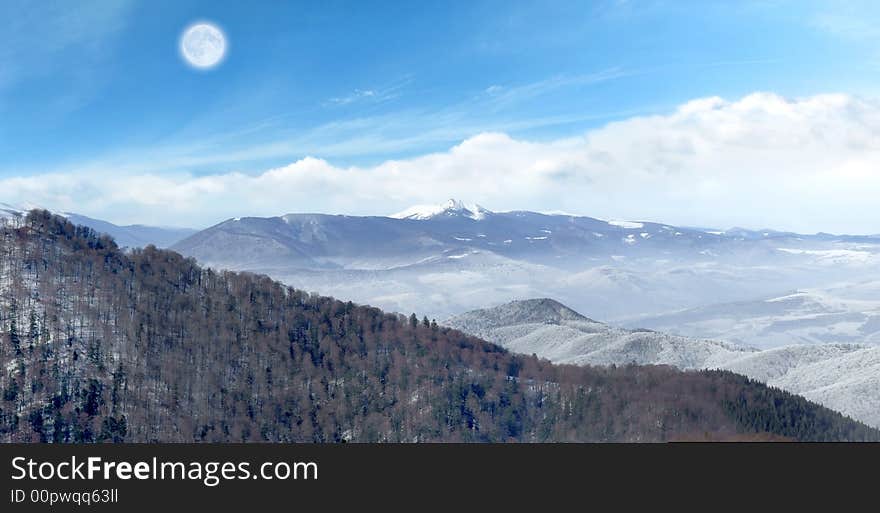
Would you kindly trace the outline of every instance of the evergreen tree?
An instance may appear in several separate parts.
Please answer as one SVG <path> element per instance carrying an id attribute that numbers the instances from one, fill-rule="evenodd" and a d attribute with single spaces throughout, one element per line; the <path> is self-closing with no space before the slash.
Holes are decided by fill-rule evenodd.
<path id="1" fill-rule="evenodd" d="M 16 356 L 20 356 L 22 354 L 21 349 L 21 340 L 17 325 L 17 317 L 18 315 L 16 298 L 11 299 L 10 311 L 10 315 L 9 340 Z"/>

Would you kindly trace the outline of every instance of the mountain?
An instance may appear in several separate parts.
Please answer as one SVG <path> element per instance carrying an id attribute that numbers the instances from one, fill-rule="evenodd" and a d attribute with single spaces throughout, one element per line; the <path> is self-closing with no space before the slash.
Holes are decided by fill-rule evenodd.
<path id="1" fill-rule="evenodd" d="M 770 231 L 752 232 L 741 229 L 726 231 L 690 228 L 642 221 L 607 221 L 588 217 L 520 211 L 494 212 L 477 205 L 451 200 L 436 206 L 418 206 L 385 218 L 319 214 L 294 214 L 265 218 L 244 217 L 230 219 L 197 233 L 173 245 L 172 249 L 212 267 L 264 273 L 291 285 L 403 312 L 417 310 L 442 318 L 484 306 L 527 297 L 549 296 L 608 321 L 643 315 L 655 315 L 722 302 L 742 301 L 798 288 L 829 286 L 833 282 L 880 277 L 880 238 L 797 234 Z"/>
<path id="2" fill-rule="evenodd" d="M 780 347 L 761 351 L 726 363 L 721 368 L 749 376 L 773 386 L 801 395 L 873 426 L 880 426 L 880 346 L 868 346 L 852 344 L 824 344 L 820 345 L 800 345 Z"/>
<path id="3" fill-rule="evenodd" d="M 185 228 L 156 227 L 143 225 L 133 225 L 119 226 L 106 221 L 91 218 L 73 213 L 56 213 L 76 224 L 86 226 L 98 232 L 111 236 L 119 246 L 134 248 L 139 247 L 144 247 L 151 244 L 161 248 L 168 247 L 181 240 L 197 232 L 197 230 Z M 24 217 L 30 209 L 38 207 L 31 206 L 23 207 L 0 203 L 0 219 L 8 219 Z"/>
<path id="4" fill-rule="evenodd" d="M 522 212 L 495 213 L 477 205 L 467 206 L 457 199 L 437 206 L 418 206 L 388 217 L 364 217 L 318 214 L 291 214 L 270 218 L 234 218 L 207 229 L 175 245 L 174 249 L 208 263 L 240 268 L 250 266 L 281 266 L 311 269 L 333 266 L 349 269 L 383 269 L 417 263 L 428 257 L 461 253 L 465 250 L 487 252 L 532 263 L 564 265 L 571 260 L 591 256 L 610 261 L 610 255 L 637 255 L 661 246 L 668 250 L 688 251 L 715 246 L 722 239 L 716 235 L 651 223 L 608 222 L 590 218 Z M 231 242 L 237 240 L 258 242 L 265 246 L 259 253 L 244 255 L 230 251 Z"/>
<path id="5" fill-rule="evenodd" d="M 388 217 L 399 219 L 424 220 L 435 219 L 439 217 L 463 217 L 475 220 L 481 220 L 493 213 L 477 204 L 468 205 L 459 200 L 451 199 L 444 203 L 439 205 L 417 205 Z"/>
<path id="6" fill-rule="evenodd" d="M 419 205 L 387 217 L 366 217 L 320 214 L 291 214 L 268 218 L 245 217 L 229 219 L 177 244 L 174 249 L 188 252 L 206 262 L 225 262 L 230 258 L 238 265 L 264 264 L 289 265 L 291 254 L 303 257 L 291 263 L 304 268 L 320 267 L 329 262 L 348 269 L 361 268 L 371 261 L 374 268 L 388 268 L 387 256 L 394 255 L 413 264 L 426 255 L 439 255 L 464 249 L 489 252 L 510 258 L 562 267 L 581 265 L 586 257 L 600 263 L 614 263 L 630 258 L 652 257 L 726 258 L 757 258 L 769 255 L 790 261 L 798 254 L 826 258 L 875 259 L 871 248 L 822 249 L 830 244 L 863 243 L 880 244 L 880 238 L 821 234 L 811 235 L 766 231 L 759 233 L 738 229 L 727 231 L 702 230 L 649 222 L 609 221 L 571 215 L 545 214 L 526 211 L 494 212 L 478 205 L 451 199 L 440 205 Z M 224 236 L 249 237 L 272 244 L 263 252 L 252 256 L 228 255 Z M 816 250 L 803 249 L 805 242 Z"/>
<path id="7" fill-rule="evenodd" d="M 0 202 L 0 219 L 8 219 L 19 218 L 23 217 L 27 214 L 28 210 L 27 208 L 17 206 L 6 203 Z"/>
<path id="8" fill-rule="evenodd" d="M 551 299 L 535 299 L 508 303 L 492 308 L 472 311 L 446 320 L 443 324 L 500 345 L 514 352 L 535 355 L 559 363 L 586 365 L 663 364 L 685 369 L 720 369 L 729 370 L 800 395 L 874 426 L 880 427 L 880 346 L 857 344 L 825 344 L 793 345 L 762 350 L 709 340 L 683 337 L 641 329 L 622 329 L 595 322 Z"/>
<path id="9" fill-rule="evenodd" d="M 594 321 L 553 300 L 544 298 L 510 302 L 496 307 L 468 312 L 446 320 L 442 324 L 485 339 L 520 354 L 534 354 L 558 363 L 585 365 L 635 364 L 672 365 L 683 369 L 716 368 L 726 362 L 751 352 L 747 349 L 709 340 L 689 339 L 646 330 L 625 330 Z"/>
<path id="10" fill-rule="evenodd" d="M 109 222 L 91 218 L 77 214 L 69 213 L 64 215 L 73 223 L 90 227 L 96 231 L 111 236 L 120 246 L 132 248 L 139 247 L 145 247 L 151 244 L 161 248 L 169 247 L 181 240 L 196 233 L 197 230 L 186 228 L 156 227 L 137 224 L 133 225 L 116 225 Z"/>
<path id="11" fill-rule="evenodd" d="M 606 368 L 559 366 L 534 357 L 517 356 L 496 345 L 428 321 L 298 291 L 260 275 L 208 270 L 176 253 L 151 247 L 122 252 L 110 238 L 43 211 L 32 211 L 24 222 L 0 226 L 0 433 L 3 442 L 193 442 L 339 442 L 647 441 L 712 439 L 880 440 L 880 432 L 804 399 L 725 371 L 683 372 L 661 366 Z M 573 314 L 554 307 L 556 317 L 565 320 Z"/>
<path id="12" fill-rule="evenodd" d="M 880 344 L 880 281 L 869 280 L 849 283 L 840 283 L 828 287 L 797 290 L 778 295 L 752 300 L 715 304 L 658 315 L 642 316 L 621 320 L 624 325 L 650 328 L 686 336 L 713 338 L 765 348 L 796 344 L 851 343 Z"/>

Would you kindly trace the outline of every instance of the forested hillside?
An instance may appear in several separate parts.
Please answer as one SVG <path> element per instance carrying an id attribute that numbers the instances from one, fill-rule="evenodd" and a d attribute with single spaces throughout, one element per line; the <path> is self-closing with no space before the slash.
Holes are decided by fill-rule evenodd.
<path id="1" fill-rule="evenodd" d="M 93 441 L 309 441 L 320 442 L 365 441 L 651 441 L 694 439 L 880 440 L 879 432 L 800 398 L 728 372 L 680 372 L 667 367 L 635 366 L 603 368 L 554 365 L 536 358 L 513 355 L 494 345 L 414 316 L 406 317 L 298 291 L 262 276 L 205 269 L 173 252 L 149 248 L 123 253 L 111 239 L 40 210 L 0 227 L 0 441 L 66 442 Z"/>

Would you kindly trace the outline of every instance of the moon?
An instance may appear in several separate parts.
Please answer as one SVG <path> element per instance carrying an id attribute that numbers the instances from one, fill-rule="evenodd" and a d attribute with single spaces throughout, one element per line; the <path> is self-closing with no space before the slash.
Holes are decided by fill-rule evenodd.
<path id="1" fill-rule="evenodd" d="M 185 30 L 180 40 L 180 52 L 184 59 L 192 66 L 199 69 L 209 69 L 214 67 L 222 61 L 227 49 L 226 39 L 222 31 L 215 25 L 203 22 L 192 25 Z"/>

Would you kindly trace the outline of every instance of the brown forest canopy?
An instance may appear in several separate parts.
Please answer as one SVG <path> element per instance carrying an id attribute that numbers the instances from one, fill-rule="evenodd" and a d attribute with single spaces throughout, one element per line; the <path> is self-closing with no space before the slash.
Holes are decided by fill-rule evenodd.
<path id="1" fill-rule="evenodd" d="M 414 316 L 406 317 L 295 290 L 262 276 L 205 269 L 173 252 L 147 248 L 124 253 L 108 238 L 41 210 L 0 226 L 0 441 L 273 441 L 391 441 L 656 441 L 679 439 L 879 440 L 880 433 L 804 399 L 727 372 L 682 372 L 664 367 L 595 368 L 553 365 L 533 357 L 512 355 L 501 348 Z"/>

